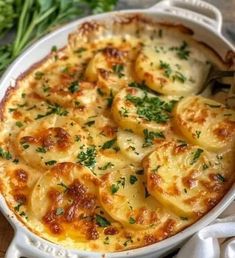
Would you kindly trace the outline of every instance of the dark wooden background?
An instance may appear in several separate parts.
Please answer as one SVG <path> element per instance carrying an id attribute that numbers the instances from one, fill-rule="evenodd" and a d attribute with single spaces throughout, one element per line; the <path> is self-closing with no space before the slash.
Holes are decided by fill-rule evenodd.
<path id="1" fill-rule="evenodd" d="M 219 8 L 223 15 L 223 33 L 229 40 L 235 44 L 235 0 L 207 0 L 207 2 L 209 2 L 213 4 Z M 0 214 L 0 258 L 4 258 L 5 252 L 12 238 L 14 233 L 11 227 L 1 213 Z M 119 0 L 118 9 L 144 8 L 150 7 L 151 6 L 158 2 L 157 0 Z"/>

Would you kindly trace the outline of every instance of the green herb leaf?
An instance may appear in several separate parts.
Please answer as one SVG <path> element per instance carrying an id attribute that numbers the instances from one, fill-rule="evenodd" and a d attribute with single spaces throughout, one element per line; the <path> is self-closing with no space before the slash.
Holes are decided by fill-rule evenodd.
<path id="1" fill-rule="evenodd" d="M 132 217 L 129 218 L 129 223 L 131 224 L 135 224 L 136 222 L 136 220 Z"/>
<path id="2" fill-rule="evenodd" d="M 63 191 L 66 191 L 70 188 L 62 182 L 56 185 L 63 187 L 65 190 Z"/>
<path id="3" fill-rule="evenodd" d="M 96 151 L 95 146 L 90 146 L 92 147 L 88 147 L 86 151 L 82 151 L 78 154 L 77 159 L 78 157 L 78 161 L 80 164 L 92 169 L 95 166 L 96 162 Z"/>
<path id="4" fill-rule="evenodd" d="M 158 123 L 165 123 L 171 118 L 170 114 L 173 109 L 174 105 L 178 102 L 174 100 L 168 102 L 166 101 L 161 100 L 159 97 L 151 96 L 146 92 L 142 92 L 144 93 L 143 97 L 137 97 L 130 94 L 126 95 L 126 100 L 132 102 L 135 106 L 137 109 L 137 114 L 138 114 L 140 118 L 144 118 L 148 121 L 154 121 Z M 121 111 L 123 116 L 127 116 L 127 112 L 122 112 L 122 110 Z"/>
<path id="5" fill-rule="evenodd" d="M 52 160 L 45 162 L 45 165 L 47 165 L 51 166 L 57 163 L 57 161 L 55 160 Z"/>
<path id="6" fill-rule="evenodd" d="M 79 85 L 78 81 L 74 81 L 69 85 L 68 90 L 72 93 L 74 93 L 78 91 L 79 89 Z"/>
<path id="7" fill-rule="evenodd" d="M 20 128 L 21 127 L 23 126 L 23 123 L 19 121 L 17 121 L 16 124 L 16 126 Z"/>
<path id="8" fill-rule="evenodd" d="M 99 170 L 105 170 L 109 168 L 114 166 L 114 164 L 110 162 L 108 162 L 102 167 L 98 167 Z"/>
<path id="9" fill-rule="evenodd" d="M 113 139 L 105 142 L 101 148 L 104 150 L 104 149 L 108 149 L 112 147 L 115 143 L 116 142 L 116 138 Z"/>
<path id="10" fill-rule="evenodd" d="M 125 178 L 124 177 L 120 177 L 120 178 L 117 182 L 116 184 L 112 184 L 111 187 L 111 193 L 114 194 L 120 189 L 120 187 L 121 185 L 124 189 L 125 183 Z"/>
<path id="11" fill-rule="evenodd" d="M 144 129 L 144 138 L 145 136 L 144 141 L 145 141 L 143 145 L 143 147 L 148 147 L 152 145 L 153 145 L 153 141 L 158 138 L 158 139 L 160 138 L 161 139 L 165 139 L 165 137 L 163 133 L 164 132 L 151 132 L 146 129 Z"/>
<path id="12" fill-rule="evenodd" d="M 182 44 L 179 48 L 176 48 L 177 52 L 177 56 L 181 59 L 186 60 L 188 60 L 190 53 L 190 51 L 188 49 L 188 45 L 184 40 Z"/>
<path id="13" fill-rule="evenodd" d="M 95 123 L 94 119 L 93 121 L 89 121 L 84 124 L 88 126 L 89 126 L 89 127 Z"/>
<path id="14" fill-rule="evenodd" d="M 42 153 L 46 153 L 48 151 L 43 147 L 38 147 L 36 150 L 37 152 Z"/>
<path id="15" fill-rule="evenodd" d="M 78 53 L 79 54 L 87 50 L 86 48 L 82 47 L 78 48 L 78 49 L 74 51 L 74 53 Z"/>
<path id="16" fill-rule="evenodd" d="M 112 224 L 104 217 L 100 215 L 96 214 L 95 221 L 96 219 L 96 224 L 100 226 L 101 227 L 106 227 Z"/>
<path id="17" fill-rule="evenodd" d="M 8 160 L 12 159 L 12 156 L 10 152 L 8 151 L 3 150 L 0 146 L 0 157 L 5 159 Z"/>
<path id="18" fill-rule="evenodd" d="M 116 184 L 112 184 L 111 187 L 111 193 L 114 194 L 119 190 L 119 185 Z"/>
<path id="19" fill-rule="evenodd" d="M 34 119 L 37 120 L 43 118 L 52 114 L 56 114 L 60 116 L 67 116 L 67 115 L 69 112 L 65 109 L 57 104 L 48 104 L 48 111 L 44 114 L 38 114 L 36 118 Z"/>
<path id="20" fill-rule="evenodd" d="M 190 165 L 193 165 L 200 157 L 203 152 L 203 150 L 199 148 L 193 153 L 193 157 L 191 162 Z"/>
<path id="21" fill-rule="evenodd" d="M 224 176 L 223 176 L 219 173 L 217 174 L 216 175 L 217 179 L 222 183 L 224 183 L 226 181 Z"/>
<path id="22" fill-rule="evenodd" d="M 172 67 L 171 69 L 170 64 L 167 63 L 161 60 L 160 59 L 160 63 L 159 68 L 164 70 L 164 74 L 168 79 L 172 73 Z"/>
<path id="23" fill-rule="evenodd" d="M 136 184 L 134 183 L 138 181 L 138 180 L 136 176 L 134 175 L 130 175 L 129 182 L 130 180 L 130 184 L 133 184 L 131 185 Z"/>
<path id="24" fill-rule="evenodd" d="M 113 71 L 117 74 L 119 78 L 122 78 L 124 75 L 123 71 L 124 69 L 124 65 L 122 64 L 117 64 L 112 67 Z"/>
<path id="25" fill-rule="evenodd" d="M 56 216 L 59 216 L 64 214 L 64 209 L 60 207 L 59 206 L 56 210 Z"/>

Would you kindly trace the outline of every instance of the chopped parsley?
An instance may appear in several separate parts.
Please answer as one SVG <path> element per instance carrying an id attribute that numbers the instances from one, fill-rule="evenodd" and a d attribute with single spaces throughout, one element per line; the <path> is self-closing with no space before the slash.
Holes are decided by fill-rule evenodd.
<path id="1" fill-rule="evenodd" d="M 138 180 L 136 176 L 134 175 L 130 175 L 129 181 L 131 185 L 136 184 L 134 183 L 138 181 Z"/>
<path id="2" fill-rule="evenodd" d="M 31 146 L 28 144 L 24 144 L 22 145 L 23 149 L 27 149 Z"/>
<path id="3" fill-rule="evenodd" d="M 188 51 L 188 46 L 187 42 L 183 41 L 180 47 L 178 47 L 172 49 L 177 51 L 177 55 L 180 59 L 184 60 L 188 60 L 190 53 L 189 49 Z"/>
<path id="4" fill-rule="evenodd" d="M 77 159 L 78 157 L 78 162 L 82 165 L 83 165 L 89 168 L 93 168 L 95 166 L 96 162 L 96 151 L 95 146 L 92 146 L 88 147 L 86 151 L 82 151 L 78 154 Z"/>
<path id="5" fill-rule="evenodd" d="M 113 102 L 113 98 L 114 98 L 112 90 L 111 89 L 109 97 L 107 99 L 107 106 L 110 107 L 111 107 Z"/>
<path id="6" fill-rule="evenodd" d="M 119 78 L 122 78 L 124 75 L 123 70 L 124 72 L 124 65 L 122 64 L 117 64 L 112 67 L 113 72 L 117 74 Z"/>
<path id="7" fill-rule="evenodd" d="M 115 143 L 116 142 L 116 138 L 113 139 L 105 142 L 101 148 L 104 150 L 104 149 L 108 149 L 112 147 Z"/>
<path id="8" fill-rule="evenodd" d="M 78 91 L 79 89 L 79 85 L 78 81 L 75 81 L 71 82 L 71 83 L 68 88 L 68 90 L 72 93 L 74 93 Z"/>
<path id="9" fill-rule="evenodd" d="M 133 239 L 132 241 L 131 237 L 127 237 L 129 238 L 122 244 L 126 247 L 129 243 L 133 243 Z"/>
<path id="10" fill-rule="evenodd" d="M 217 173 L 216 176 L 218 180 L 222 183 L 224 183 L 226 181 L 224 177 L 225 176 L 223 176 L 219 173 Z"/>
<path id="11" fill-rule="evenodd" d="M 56 114 L 60 116 L 66 116 L 69 112 L 65 109 L 57 104 L 48 104 L 48 111 L 44 114 L 38 114 L 36 118 L 34 119 L 37 120 L 43 118 L 52 114 Z"/>
<path id="12" fill-rule="evenodd" d="M 199 139 L 201 134 L 201 131 L 196 130 L 194 135 L 195 135 L 196 138 Z"/>
<path id="13" fill-rule="evenodd" d="M 52 46 L 51 51 L 52 52 L 56 52 L 57 50 L 57 46 L 53 45 L 55 46 Z"/>
<path id="14" fill-rule="evenodd" d="M 132 217 L 129 218 L 129 223 L 131 224 L 135 224 L 136 222 L 136 220 Z"/>
<path id="15" fill-rule="evenodd" d="M 139 117 L 145 119 L 149 121 L 154 121 L 158 123 L 166 123 L 170 118 L 170 114 L 173 109 L 174 105 L 178 101 L 172 100 L 168 102 L 161 100 L 159 97 L 155 96 L 149 96 L 145 91 L 143 97 L 137 97 L 130 94 L 128 94 L 125 99 L 133 103 L 137 109 L 137 113 Z M 123 114 L 127 114 L 127 111 L 126 113 Z M 124 109 L 123 106 L 122 109 Z"/>
<path id="16" fill-rule="evenodd" d="M 91 121 L 89 121 L 84 124 L 88 126 L 89 126 L 89 127 L 95 123 L 95 121 L 93 120 Z"/>
<path id="17" fill-rule="evenodd" d="M 193 153 L 193 157 L 191 163 L 190 161 L 190 165 L 193 165 L 200 157 L 203 152 L 203 150 L 199 148 Z"/>
<path id="18" fill-rule="evenodd" d="M 205 163 L 202 165 L 202 169 L 205 170 L 209 168 L 209 165 Z"/>
<path id="19" fill-rule="evenodd" d="M 217 105 L 209 104 L 205 104 L 208 106 L 212 108 L 220 108 L 221 106 L 222 105 Z"/>
<path id="20" fill-rule="evenodd" d="M 107 162 L 104 166 L 100 167 L 97 168 L 100 170 L 105 170 L 109 168 L 114 166 L 114 164 L 110 162 Z"/>
<path id="21" fill-rule="evenodd" d="M 75 135 L 75 141 L 78 142 L 81 140 L 81 136 L 79 135 Z"/>
<path id="22" fill-rule="evenodd" d="M 109 245 L 110 244 L 110 240 L 108 236 L 106 237 L 105 238 L 103 242 L 105 245 Z"/>
<path id="23" fill-rule="evenodd" d="M 163 139 L 165 139 L 165 137 L 163 133 L 164 132 L 155 132 L 149 131 L 146 129 L 144 129 L 144 138 L 145 136 L 144 141 L 145 141 L 142 147 L 148 147 L 152 145 L 153 145 L 154 141 L 154 139 L 158 138 Z"/>
<path id="24" fill-rule="evenodd" d="M 126 108 L 122 107 L 121 108 L 120 112 L 119 110 L 120 115 L 124 117 L 128 117 L 128 110 Z"/>
<path id="25" fill-rule="evenodd" d="M 50 88 L 47 84 L 43 84 L 42 86 L 43 92 L 49 92 L 51 88 L 51 86 Z"/>
<path id="26" fill-rule="evenodd" d="M 111 187 L 111 193 L 114 194 L 120 189 L 120 187 L 121 185 L 124 189 L 125 183 L 125 178 L 124 177 L 120 177 L 120 179 L 115 183 L 117 184 L 112 184 Z"/>
<path id="27" fill-rule="evenodd" d="M 15 123 L 18 128 L 19 126 L 19 128 L 23 126 L 23 123 L 19 121 L 18 121 Z"/>
<path id="28" fill-rule="evenodd" d="M 15 211 L 19 212 L 20 211 L 20 207 L 24 204 L 22 203 L 18 203 L 14 208 Z"/>
<path id="29" fill-rule="evenodd" d="M 186 147 L 188 144 L 183 140 L 179 140 L 181 139 L 177 140 L 178 143 L 179 141 L 179 145 L 176 146 L 178 147 Z"/>
<path id="30" fill-rule="evenodd" d="M 177 80 L 182 83 L 184 83 L 187 79 L 181 72 L 174 70 L 171 68 L 170 64 L 167 63 L 162 61 L 161 59 L 160 62 L 159 68 L 164 70 L 163 74 L 165 77 L 170 78 L 174 81 Z"/>
<path id="31" fill-rule="evenodd" d="M 154 92 L 152 90 L 148 88 L 144 81 L 142 83 L 134 82 L 129 83 L 128 85 L 129 87 L 138 88 L 144 91 L 150 92 Z"/>
<path id="32" fill-rule="evenodd" d="M 65 190 L 64 189 L 65 192 L 70 188 L 62 182 L 56 185 L 63 187 Z"/>
<path id="33" fill-rule="evenodd" d="M 57 161 L 55 160 L 49 160 L 51 161 L 47 161 L 46 160 L 45 165 L 47 165 L 51 166 L 57 163 Z"/>
<path id="34" fill-rule="evenodd" d="M 180 219 L 185 221 L 189 219 L 186 217 L 181 216 Z"/>
<path id="35" fill-rule="evenodd" d="M 161 166 L 159 165 L 157 165 L 153 170 L 152 168 L 152 172 L 155 173 L 158 171 Z"/>
<path id="36" fill-rule="evenodd" d="M 181 73 L 182 72 L 176 71 L 175 71 L 173 76 L 172 74 L 172 77 L 173 81 L 177 80 L 183 83 L 188 79 Z"/>
<path id="37" fill-rule="evenodd" d="M 55 214 L 57 215 L 55 216 L 59 216 L 64 214 L 64 209 L 60 207 L 59 206 L 56 210 Z"/>
<path id="38" fill-rule="evenodd" d="M 82 47 L 78 48 L 78 49 L 74 51 L 74 53 L 78 53 L 79 54 L 87 50 L 86 48 Z"/>
<path id="39" fill-rule="evenodd" d="M 37 152 L 42 153 L 46 153 L 48 151 L 43 147 L 38 147 L 36 150 Z"/>
<path id="40" fill-rule="evenodd" d="M 8 151 L 3 150 L 0 146 L 0 157 L 5 159 L 8 160 L 12 159 L 12 156 L 10 152 Z"/>
<path id="41" fill-rule="evenodd" d="M 38 80 L 42 79 L 42 78 L 44 75 L 44 73 L 39 71 L 37 71 L 34 76 L 35 79 Z"/>
<path id="42" fill-rule="evenodd" d="M 160 62 L 159 68 L 164 70 L 164 74 L 167 78 L 171 78 L 170 77 L 173 71 L 171 67 L 170 68 L 170 64 L 167 63 L 162 61 L 161 59 Z"/>
<path id="43" fill-rule="evenodd" d="M 96 214 L 95 221 L 96 219 L 96 224 L 101 227 L 106 227 L 112 224 L 104 217 L 100 215 Z"/>

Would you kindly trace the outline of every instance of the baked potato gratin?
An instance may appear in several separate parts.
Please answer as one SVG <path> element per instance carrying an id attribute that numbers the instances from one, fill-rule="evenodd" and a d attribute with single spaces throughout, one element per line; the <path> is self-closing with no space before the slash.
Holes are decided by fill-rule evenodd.
<path id="1" fill-rule="evenodd" d="M 229 108 L 223 100 L 223 93 L 211 95 L 209 91 L 203 96 L 196 95 L 200 89 L 212 65 L 222 69 L 229 69 L 228 64 L 220 59 L 215 53 L 204 45 L 193 40 L 189 30 L 184 27 L 154 24 L 138 17 L 132 18 L 112 24 L 112 28 L 93 22 L 82 24 L 77 31 L 70 35 L 67 46 L 59 50 L 54 46 L 48 56 L 16 80 L 16 86 L 10 88 L 1 104 L 0 153 L 0 189 L 9 206 L 26 226 L 36 234 L 50 241 L 75 249 L 103 252 L 122 251 L 152 244 L 169 237 L 189 226 L 203 216 L 219 202 L 234 182 L 234 163 L 235 111 Z"/>

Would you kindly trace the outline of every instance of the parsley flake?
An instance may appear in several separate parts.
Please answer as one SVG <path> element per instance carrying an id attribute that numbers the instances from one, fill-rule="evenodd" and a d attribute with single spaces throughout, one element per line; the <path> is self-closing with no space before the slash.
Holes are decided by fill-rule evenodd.
<path id="1" fill-rule="evenodd" d="M 193 157 L 191 162 L 190 165 L 193 165 L 200 157 L 203 152 L 203 150 L 199 148 L 193 153 Z"/>
<path id="2" fill-rule="evenodd" d="M 106 227 L 112 224 L 104 217 L 100 215 L 96 214 L 95 221 L 96 219 L 96 224 L 101 227 Z"/>

